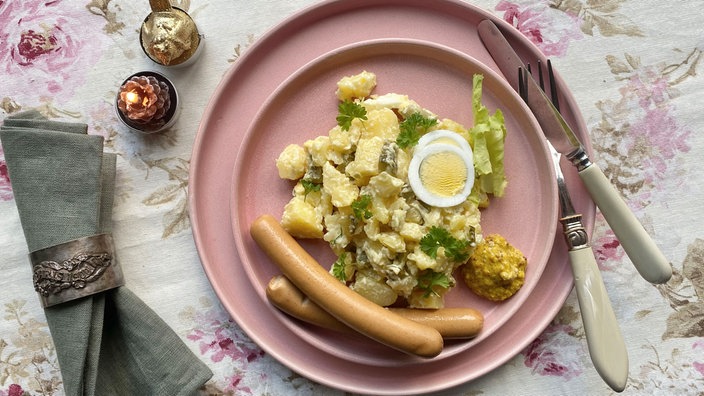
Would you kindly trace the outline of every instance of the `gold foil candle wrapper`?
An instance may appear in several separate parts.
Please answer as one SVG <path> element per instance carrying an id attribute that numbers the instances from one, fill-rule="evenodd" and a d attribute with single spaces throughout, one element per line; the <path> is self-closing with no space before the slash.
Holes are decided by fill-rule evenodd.
<path id="1" fill-rule="evenodd" d="M 140 32 L 140 41 L 142 48 L 147 56 L 156 63 L 166 66 L 186 66 L 196 60 L 203 46 L 202 38 L 193 19 L 184 11 L 175 7 L 168 8 L 152 11 L 143 22 Z"/>
<path id="2" fill-rule="evenodd" d="M 169 79 L 159 73 L 151 72 L 139 72 L 127 78 L 120 86 L 116 97 L 115 106 L 119 119 L 132 130 L 144 133 L 154 133 L 162 131 L 172 126 L 176 121 L 178 109 L 178 95 L 175 87 Z"/>

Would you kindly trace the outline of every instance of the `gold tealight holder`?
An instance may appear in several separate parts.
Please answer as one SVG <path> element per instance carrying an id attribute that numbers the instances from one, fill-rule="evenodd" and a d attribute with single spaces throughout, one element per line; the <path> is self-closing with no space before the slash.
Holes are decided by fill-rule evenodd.
<path id="1" fill-rule="evenodd" d="M 115 106 L 118 117 L 123 124 L 133 131 L 150 134 L 163 131 L 171 127 L 177 120 L 179 106 L 178 99 L 178 94 L 175 87 L 171 81 L 160 73 L 148 71 L 143 71 L 134 74 L 124 80 L 119 88 L 115 101 Z"/>
<path id="2" fill-rule="evenodd" d="M 151 13 L 143 21 L 140 31 L 140 44 L 146 55 L 153 61 L 162 66 L 186 66 L 192 64 L 199 56 L 203 47 L 203 38 L 192 18 L 184 11 L 179 8 L 171 6 L 168 0 L 150 0 Z"/>

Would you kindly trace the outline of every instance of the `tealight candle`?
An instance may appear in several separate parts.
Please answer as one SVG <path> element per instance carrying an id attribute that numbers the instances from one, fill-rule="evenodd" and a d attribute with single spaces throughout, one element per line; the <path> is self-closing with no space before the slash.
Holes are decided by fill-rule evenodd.
<path id="1" fill-rule="evenodd" d="M 145 54 L 153 61 L 164 66 L 184 66 L 189 65 L 196 60 L 202 48 L 202 38 L 193 19 L 184 11 L 176 7 L 172 7 L 168 0 L 150 0 L 151 13 L 145 18 L 140 30 L 140 43 Z"/>
<path id="2" fill-rule="evenodd" d="M 178 107 L 178 97 L 175 87 L 167 77 L 155 72 L 139 72 L 126 79 L 119 88 L 115 103 L 119 119 L 127 126 L 133 130 L 145 133 L 153 133 L 162 131 L 172 126 L 175 121 Z"/>

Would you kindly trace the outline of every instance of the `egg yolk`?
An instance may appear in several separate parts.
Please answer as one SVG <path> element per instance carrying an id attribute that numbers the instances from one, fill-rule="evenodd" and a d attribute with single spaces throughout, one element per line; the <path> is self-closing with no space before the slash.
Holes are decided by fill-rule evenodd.
<path id="1" fill-rule="evenodd" d="M 436 195 L 446 197 L 453 196 L 461 192 L 464 187 L 467 180 L 467 169 L 464 160 L 454 152 L 442 151 L 427 156 L 421 163 L 419 171 L 420 179 L 424 187 L 430 192 Z"/>

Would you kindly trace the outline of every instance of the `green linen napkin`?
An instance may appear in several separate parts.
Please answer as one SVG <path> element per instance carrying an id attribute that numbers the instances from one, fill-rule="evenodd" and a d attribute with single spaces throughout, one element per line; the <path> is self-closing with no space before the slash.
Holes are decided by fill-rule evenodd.
<path id="1" fill-rule="evenodd" d="M 67 395 L 192 395 L 213 375 L 208 367 L 193 354 L 174 331 L 150 308 L 124 285 L 111 290 L 46 308 L 45 312 L 54 343 Z M 49 121 L 33 110 L 5 118 L 0 130 L 0 136 L 16 202 L 29 252 L 88 236 L 111 232 L 111 222 L 115 168 L 115 154 L 103 153 L 103 137 L 87 134 L 87 125 Z"/>

